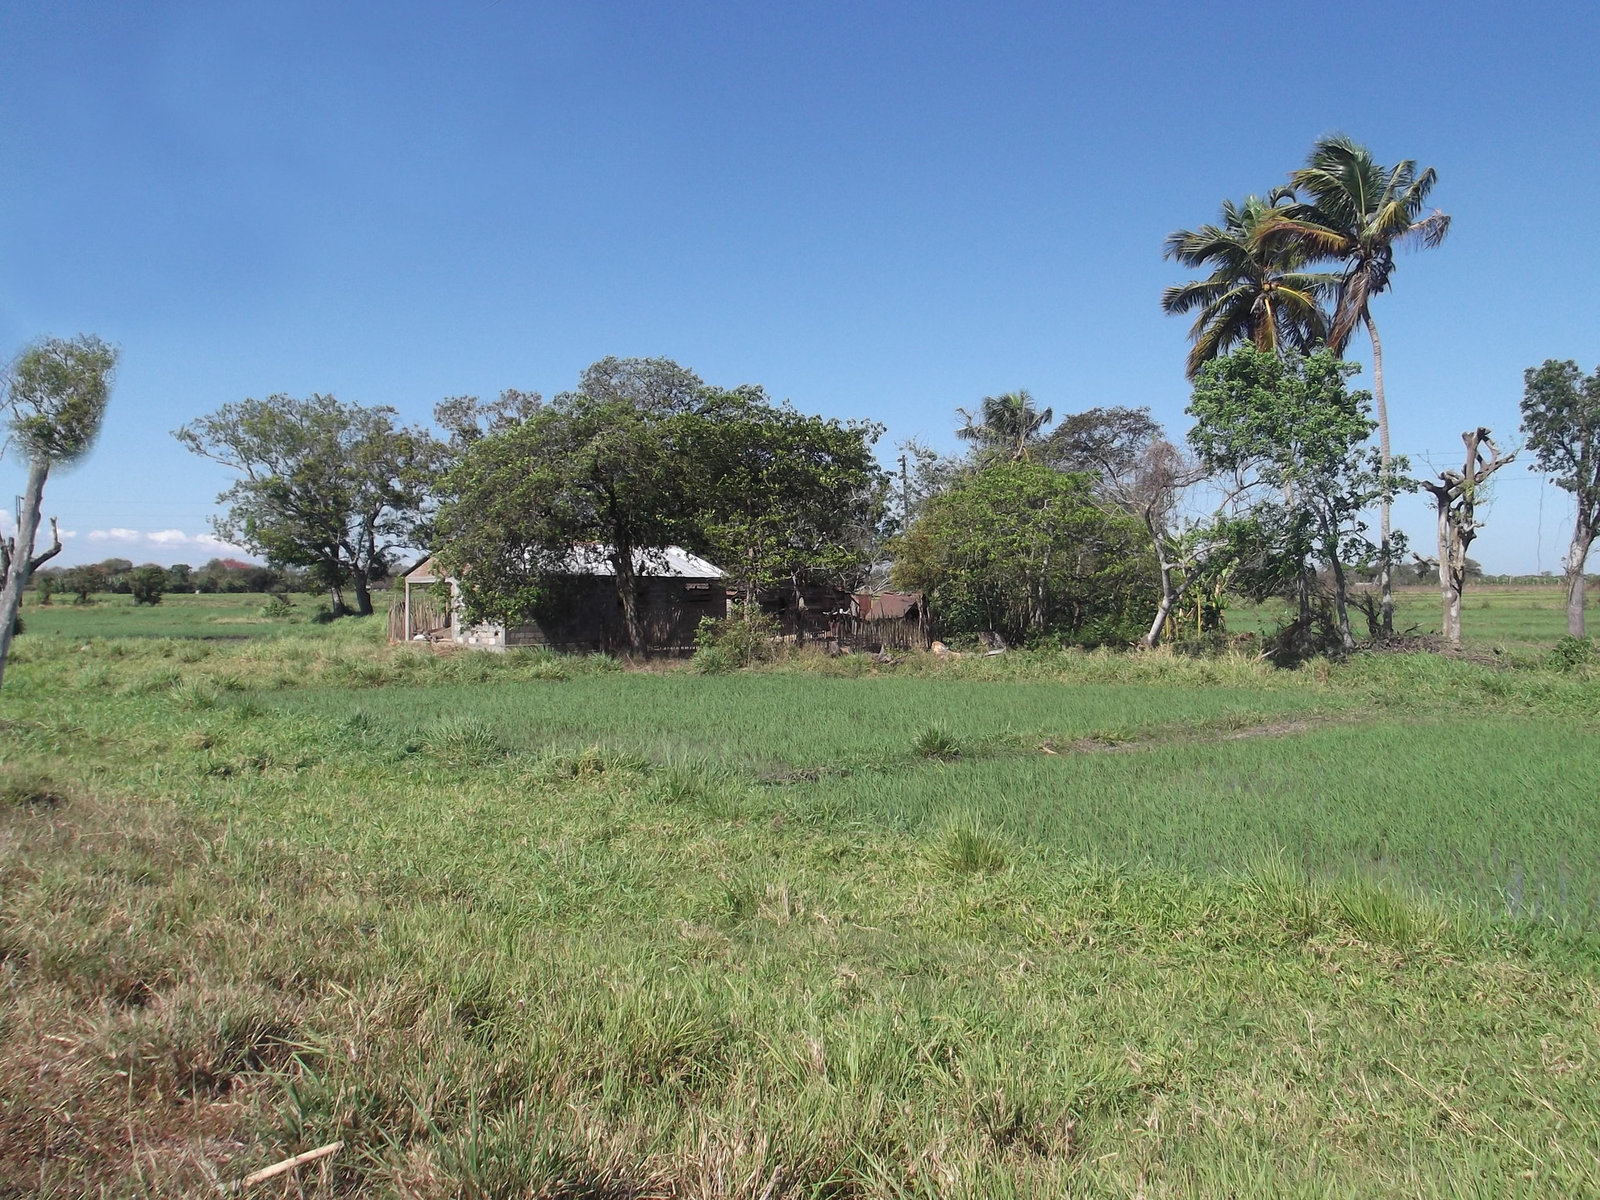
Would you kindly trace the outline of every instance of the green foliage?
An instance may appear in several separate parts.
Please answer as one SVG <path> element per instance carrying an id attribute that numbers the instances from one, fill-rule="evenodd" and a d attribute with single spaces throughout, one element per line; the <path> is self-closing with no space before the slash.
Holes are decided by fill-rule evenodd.
<path id="1" fill-rule="evenodd" d="M 1288 189 L 1279 189 L 1265 199 L 1251 195 L 1240 205 L 1224 200 L 1221 227 L 1207 224 L 1194 231 L 1180 229 L 1167 237 L 1163 256 L 1192 268 L 1212 266 L 1210 277 L 1166 289 L 1160 303 L 1169 315 L 1199 310 L 1189 336 L 1193 345 L 1186 364 L 1187 377 L 1194 379 L 1204 364 L 1245 343 L 1261 351 L 1310 353 L 1326 336 L 1329 321 L 1322 302 L 1336 290 L 1337 276 L 1304 272 L 1307 254 L 1299 245 L 1265 242 L 1259 234 L 1275 218 L 1281 217 L 1294 198 Z"/>
<path id="2" fill-rule="evenodd" d="M 281 394 L 229 404 L 175 431 L 174 436 L 189 450 L 236 470 L 241 478 L 217 498 L 227 511 L 213 522 L 218 535 L 278 563 L 308 568 L 318 584 L 334 591 L 336 611 L 343 606 L 341 588 L 354 586 L 359 614 L 370 614 L 369 582 L 383 578 L 401 548 L 415 545 L 424 535 L 425 503 L 442 447 L 423 430 L 396 426 L 394 408 L 342 404 L 331 396 L 317 394 L 303 400 Z"/>
<path id="3" fill-rule="evenodd" d="M 759 388 L 745 388 L 710 398 L 706 419 L 693 428 L 687 456 L 702 483 L 696 501 L 702 509 L 700 539 L 710 555 L 728 573 L 728 583 L 749 601 L 761 590 L 787 583 L 834 581 L 855 585 L 872 561 L 886 506 L 888 480 L 871 453 L 883 426 L 804 415 L 788 405 L 773 406 Z"/>
<path id="4" fill-rule="evenodd" d="M 151 563 L 129 571 L 126 576 L 129 593 L 136 604 L 155 606 L 160 603 L 167 587 L 168 577 L 166 569 Z"/>
<path id="5" fill-rule="evenodd" d="M 1587 513 L 1600 507 L 1600 367 L 1586 378 L 1576 362 L 1552 360 L 1524 372 L 1525 388 L 1521 405 L 1523 434 L 1540 470 L 1551 476 L 1557 486 L 1575 494 Z"/>
<path id="6" fill-rule="evenodd" d="M 917 519 L 895 546 L 894 586 L 924 593 L 940 630 L 953 635 L 995 631 L 1016 642 L 1056 635 L 1086 644 L 1132 641 L 1140 632 L 1140 616 L 1154 605 L 1154 574 L 1142 525 L 1130 518 L 1109 514 L 1094 503 L 1089 476 L 1059 473 L 1041 465 L 1023 462 L 998 465 L 973 473 L 924 503 Z"/>
<path id="7" fill-rule="evenodd" d="M 1569 636 L 1564 636 L 1556 645 L 1550 653 L 1552 662 L 1562 669 L 1570 671 L 1589 666 L 1600 660 L 1600 654 L 1597 654 L 1594 643 L 1591 639 Z"/>
<path id="8" fill-rule="evenodd" d="M 439 561 L 445 570 L 460 579 L 467 620 L 513 620 L 536 609 L 550 598 L 552 578 L 568 570 L 574 545 L 599 544 L 615 576 L 630 645 L 642 650 L 642 633 L 636 618 L 638 572 L 649 572 L 648 553 L 670 545 L 696 542 L 692 493 L 699 481 L 687 450 L 704 416 L 704 385 L 693 373 L 665 360 L 606 360 L 587 368 L 576 392 L 563 393 L 517 422 L 470 442 L 440 484 L 444 500 L 438 517 Z"/>
<path id="9" fill-rule="evenodd" d="M 1312 614 L 1316 567 L 1325 567 L 1332 577 L 1333 612 L 1322 642 L 1349 647 L 1354 644 L 1347 614 L 1345 563 L 1369 561 L 1378 549 L 1367 537 L 1362 512 L 1384 493 L 1383 473 L 1376 451 L 1365 446 L 1376 425 L 1369 417 L 1370 395 L 1347 390 L 1345 381 L 1359 369 L 1322 351 L 1307 357 L 1243 348 L 1201 367 L 1187 412 L 1196 419 L 1188 439 L 1205 468 L 1238 481 L 1234 512 L 1218 519 L 1208 534 L 1216 547 L 1208 557 L 1212 572 L 1227 575 L 1231 588 L 1253 598 L 1297 592 L 1301 600 L 1300 637 L 1310 633 L 1302 625 Z"/>
<path id="10" fill-rule="evenodd" d="M 1369 319 L 1370 300 L 1390 288 L 1397 245 L 1437 247 L 1448 233 L 1451 217 L 1436 210 L 1424 217 L 1423 209 L 1438 177 L 1432 167 L 1418 171 L 1415 160 L 1403 160 L 1391 166 L 1378 163 L 1368 148 L 1341 134 L 1317 140 L 1304 167 L 1291 173 L 1290 182 L 1299 199 L 1280 212 L 1274 212 L 1256 228 L 1258 242 L 1299 252 L 1306 261 L 1336 261 L 1342 268 L 1327 345 L 1342 354 L 1358 324 Z"/>
<path id="11" fill-rule="evenodd" d="M 614 574 L 630 645 L 641 650 L 643 633 L 636 620 L 638 579 L 651 573 L 653 553 L 674 544 L 713 555 L 745 596 L 782 581 L 856 577 L 869 561 L 886 494 L 885 478 L 870 453 L 881 427 L 809 416 L 770 403 L 759 387 L 719 390 L 668 360 L 606 360 L 586 369 L 578 388 L 485 435 L 469 439 L 443 483 L 440 561 L 462 584 L 468 619 L 514 619 L 549 602 L 578 545 L 596 545 Z"/>
<path id="12" fill-rule="evenodd" d="M 754 606 L 739 606 L 726 618 L 702 618 L 696 633 L 696 652 L 693 665 L 703 674 L 718 674 L 775 659 L 780 651 L 778 622 Z"/>
<path id="13" fill-rule="evenodd" d="M 82 335 L 72 340 L 52 338 L 35 343 L 21 353 L 10 368 L 5 407 L 12 414 L 11 429 L 27 458 L 34 463 L 63 464 L 74 462 L 89 451 L 99 433 L 110 394 L 119 352 L 96 336 Z"/>
<path id="14" fill-rule="evenodd" d="M 272 594 L 260 609 L 260 615 L 265 618 L 275 620 L 283 620 L 291 618 L 294 614 L 294 606 L 287 596 L 282 594 Z"/>

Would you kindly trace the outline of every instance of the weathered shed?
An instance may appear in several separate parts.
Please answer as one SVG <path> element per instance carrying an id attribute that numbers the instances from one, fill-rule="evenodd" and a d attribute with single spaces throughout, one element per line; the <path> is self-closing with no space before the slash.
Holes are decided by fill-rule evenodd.
<path id="1" fill-rule="evenodd" d="M 495 649 L 522 646 L 547 646 L 555 649 L 593 651 L 619 649 L 627 644 L 609 547 L 593 544 L 575 546 L 559 570 L 551 575 L 550 597 L 538 610 L 513 623 L 464 623 L 459 583 L 449 579 L 450 603 L 442 621 L 418 600 L 419 594 L 434 595 L 441 575 L 429 557 L 403 576 L 405 602 L 399 631 L 391 616 L 391 637 L 398 631 L 400 640 L 449 640 L 459 645 Z M 671 546 L 656 550 L 636 552 L 634 561 L 640 584 L 639 613 L 647 646 L 654 651 L 691 649 L 701 618 L 725 616 L 727 604 L 722 570 L 680 547 Z"/>

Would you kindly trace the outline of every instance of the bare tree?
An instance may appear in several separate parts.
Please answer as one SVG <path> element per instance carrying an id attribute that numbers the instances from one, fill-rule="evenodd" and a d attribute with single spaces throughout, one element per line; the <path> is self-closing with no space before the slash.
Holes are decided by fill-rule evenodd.
<path id="1" fill-rule="evenodd" d="M 1422 487 L 1435 497 L 1438 522 L 1438 570 L 1443 606 L 1443 634 L 1453 648 L 1461 645 L 1461 600 L 1467 572 L 1467 549 L 1484 523 L 1475 519 L 1475 510 L 1482 487 L 1493 473 L 1514 459 L 1516 451 L 1502 455 L 1487 428 L 1481 427 L 1461 434 L 1467 450 L 1463 469 L 1440 471 L 1440 482 L 1422 481 Z"/>
<path id="2" fill-rule="evenodd" d="M 10 414 L 10 440 L 29 462 L 29 474 L 14 537 L 5 541 L 0 559 L 4 563 L 5 583 L 0 595 L 0 680 L 8 656 L 25 585 L 33 571 L 61 550 L 55 519 L 51 519 L 52 546 L 37 557 L 33 552 L 41 515 L 42 493 L 51 468 L 78 460 L 89 451 L 99 431 L 109 397 L 118 352 L 98 338 L 82 334 L 74 340 L 46 339 L 26 348 L 10 369 L 4 400 L 0 407 Z"/>

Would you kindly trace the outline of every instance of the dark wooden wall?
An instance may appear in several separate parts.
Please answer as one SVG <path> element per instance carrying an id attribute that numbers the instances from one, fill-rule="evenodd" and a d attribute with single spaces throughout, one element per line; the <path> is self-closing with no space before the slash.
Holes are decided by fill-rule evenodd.
<path id="1" fill-rule="evenodd" d="M 522 624 L 507 624 L 505 646 L 547 646 L 558 649 L 615 651 L 627 648 L 621 606 L 611 577 L 588 577 L 576 580 L 541 611 Z M 648 647 L 655 650 L 692 649 L 696 630 L 702 617 L 722 617 L 726 612 L 725 588 L 720 580 L 667 579 L 647 579 L 641 590 L 641 615 Z"/>

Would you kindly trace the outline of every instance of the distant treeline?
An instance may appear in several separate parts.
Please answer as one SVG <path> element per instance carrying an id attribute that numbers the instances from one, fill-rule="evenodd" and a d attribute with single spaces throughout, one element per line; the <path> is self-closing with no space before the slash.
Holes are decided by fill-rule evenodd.
<path id="1" fill-rule="evenodd" d="M 31 587 L 45 598 L 57 594 L 73 596 L 78 602 L 87 602 L 96 593 L 131 594 L 140 600 L 166 593 L 272 593 L 307 590 L 308 584 L 302 569 L 270 567 L 234 559 L 213 559 L 198 568 L 182 563 L 166 567 L 155 564 L 136 565 L 129 559 L 111 558 L 98 563 L 39 570 L 31 581 Z"/>

